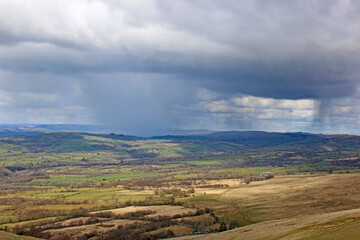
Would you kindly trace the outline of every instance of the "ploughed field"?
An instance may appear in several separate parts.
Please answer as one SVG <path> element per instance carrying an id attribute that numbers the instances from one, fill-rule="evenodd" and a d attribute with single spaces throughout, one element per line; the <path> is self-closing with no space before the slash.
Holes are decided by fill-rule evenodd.
<path id="1" fill-rule="evenodd" d="M 360 137 L 347 135 L 332 135 L 326 136 L 298 133 L 288 134 L 257 132 L 227 132 L 198 136 L 172 136 L 145 138 L 112 134 L 100 135 L 81 133 L 57 133 L 0 138 L 0 230 L 0 239 L 95 239 L 158 239 L 174 237 L 216 239 L 346 239 L 350 233 L 354 236 L 359 233 L 360 182 Z"/>

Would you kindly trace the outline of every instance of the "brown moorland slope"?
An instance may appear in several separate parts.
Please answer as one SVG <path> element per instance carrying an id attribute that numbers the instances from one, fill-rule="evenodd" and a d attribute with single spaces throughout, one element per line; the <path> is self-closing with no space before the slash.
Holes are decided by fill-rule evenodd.
<path id="1" fill-rule="evenodd" d="M 248 206 L 252 206 L 254 211 L 257 212 L 256 216 L 253 220 L 256 222 L 261 221 L 271 220 L 310 214 L 322 213 L 326 213 L 357 208 L 360 206 L 360 174 L 330 174 L 328 175 L 300 175 L 278 176 L 267 181 L 253 182 L 246 186 L 233 189 L 222 194 L 221 196 L 237 205 Z"/>
<path id="2" fill-rule="evenodd" d="M 247 226 L 224 232 L 204 235 L 179 238 L 180 239 L 197 239 L 208 240 L 227 239 L 238 240 L 242 239 L 253 240 L 276 239 L 286 240 L 295 239 L 319 239 L 315 237 L 327 236 L 328 238 L 323 239 L 347 239 L 345 233 L 341 228 L 347 228 L 347 232 L 349 228 L 354 232 L 351 233 L 352 239 L 359 239 L 360 235 L 360 231 L 355 229 L 359 226 L 360 220 L 360 209 L 354 209 L 352 210 L 347 210 L 330 213 L 316 214 L 277 220 L 267 221 Z M 333 237 L 332 234 L 337 235 L 342 233 L 345 235 L 343 238 L 341 234 L 339 238 Z M 332 229 L 332 233 L 328 231 Z M 321 232 L 322 229 L 325 232 Z"/>
<path id="3" fill-rule="evenodd" d="M 12 233 L 1 231 L 0 232 L 0 239 L 3 240 L 39 240 L 39 238 L 37 238 L 26 236 L 20 236 Z"/>
<path id="4" fill-rule="evenodd" d="M 258 223 L 225 232 L 198 236 L 186 237 L 181 239 L 297 239 L 302 238 L 309 239 L 346 239 L 347 234 L 351 233 L 351 236 L 360 236 L 360 231 L 358 227 L 360 222 L 360 174 L 331 174 L 329 175 L 313 175 L 279 176 L 267 181 L 257 182 L 253 182 L 248 185 L 230 190 L 222 194 L 223 201 L 233 202 L 234 205 L 250 206 L 255 213 L 252 220 L 260 223 Z M 340 234 L 341 238 L 331 238 Z M 319 230 L 326 229 L 326 232 Z"/>

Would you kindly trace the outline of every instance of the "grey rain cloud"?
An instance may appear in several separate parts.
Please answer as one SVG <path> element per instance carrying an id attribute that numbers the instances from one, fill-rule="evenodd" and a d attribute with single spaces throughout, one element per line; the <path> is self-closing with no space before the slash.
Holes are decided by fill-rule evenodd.
<path id="1" fill-rule="evenodd" d="M 85 116 L 84 121 L 105 124 L 120 131 L 139 134 L 155 134 L 162 129 L 175 127 L 188 128 L 245 129 L 249 128 L 271 130 L 282 124 L 303 122 L 299 127 L 283 130 L 312 130 L 302 127 L 313 120 L 323 123 L 330 119 L 335 127 L 342 123 L 334 109 L 342 108 L 345 100 L 350 107 L 357 103 L 360 57 L 360 30 L 359 1 L 287 1 L 283 0 L 221 1 L 183 1 L 179 0 L 147 1 L 136 0 L 132 1 L 60 0 L 45 1 L 35 0 L 0 0 L 0 76 L 5 76 L 0 85 L 5 97 L 0 98 L 0 106 L 12 106 L 10 110 L 57 107 L 59 113 L 64 112 L 66 121 L 78 121 Z M 265 101 L 291 101 L 287 109 L 290 115 L 267 106 L 261 106 L 262 112 L 253 110 L 240 112 L 237 106 L 233 106 L 233 98 L 252 96 Z M 303 99 L 313 100 L 314 104 L 311 114 L 294 115 L 294 106 Z M 199 107 L 216 105 L 221 100 L 230 110 L 225 113 Z M 70 114 L 68 109 L 75 106 L 93 114 Z M 198 96 L 204 89 L 216 97 L 205 100 Z M 47 107 L 40 104 L 41 98 L 48 99 Z M 358 119 L 352 113 L 351 121 L 354 125 Z M 18 101 L 10 101 L 16 95 Z M 349 116 L 348 110 L 343 116 Z M 7 116 L 8 121 L 15 120 Z M 21 87 L 13 89 L 12 85 Z"/>

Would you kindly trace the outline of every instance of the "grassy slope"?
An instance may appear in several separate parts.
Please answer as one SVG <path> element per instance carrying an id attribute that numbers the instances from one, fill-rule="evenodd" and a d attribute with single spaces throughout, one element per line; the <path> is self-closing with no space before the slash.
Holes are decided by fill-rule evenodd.
<path id="1" fill-rule="evenodd" d="M 360 239 L 360 221 L 351 222 L 345 223 L 349 220 L 345 220 L 340 223 L 344 225 L 338 225 L 337 226 L 338 222 L 332 223 L 328 223 L 324 225 L 312 226 L 314 227 L 300 229 L 290 233 L 285 236 L 275 239 L 278 240 L 294 240 L 298 239 L 309 240 L 327 240 L 332 239 L 347 240 Z"/>
<path id="2" fill-rule="evenodd" d="M 360 181 L 359 174 L 347 174 L 335 175 L 321 176 L 281 176 L 267 181 L 250 183 L 249 185 L 231 189 L 217 196 L 208 194 L 196 197 L 190 201 L 197 206 L 207 206 L 215 209 L 216 215 L 227 218 L 221 212 L 231 213 L 233 218 L 236 212 L 241 213 L 251 221 L 257 223 L 227 232 L 197 236 L 185 237 L 181 239 L 250 239 L 254 240 L 259 239 L 287 240 L 304 239 L 359 239 L 360 231 L 360 204 L 358 187 Z"/>
<path id="3" fill-rule="evenodd" d="M 0 232 L 0 239 L 3 240 L 35 240 L 39 238 L 30 237 L 26 236 L 20 236 L 12 233 L 1 231 Z"/>
<path id="4" fill-rule="evenodd" d="M 243 240 L 241 239 L 258 240 L 268 239 L 271 240 L 295 240 L 299 239 L 308 240 L 326 240 L 330 239 L 347 240 L 360 239 L 360 233 L 359 229 L 360 223 L 359 219 L 360 215 L 359 209 L 356 210 L 337 212 L 330 214 L 324 214 L 304 216 L 301 218 L 292 218 L 274 221 L 268 221 L 224 232 L 194 236 L 189 236 L 178 238 L 183 240 L 188 239 L 214 240 L 222 239 Z"/>

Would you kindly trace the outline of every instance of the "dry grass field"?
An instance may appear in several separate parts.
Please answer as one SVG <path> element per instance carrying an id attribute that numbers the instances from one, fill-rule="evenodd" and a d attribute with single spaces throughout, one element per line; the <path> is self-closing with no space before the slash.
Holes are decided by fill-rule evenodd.
<path id="1" fill-rule="evenodd" d="M 181 239 L 284 239 L 288 240 L 293 239 L 360 239 L 360 233 L 359 229 L 360 219 L 360 174 L 333 174 L 329 175 L 313 175 L 279 176 L 267 181 L 253 182 L 247 185 L 231 189 L 220 195 L 224 202 L 250 207 L 254 213 L 252 221 L 258 223 L 225 232 L 198 236 L 186 237 Z"/>
<path id="2" fill-rule="evenodd" d="M 267 181 L 253 182 L 248 185 L 227 191 L 220 196 L 222 196 L 238 205 L 243 205 L 252 206 L 254 211 L 258 212 L 258 217 L 252 220 L 259 221 L 270 220 L 309 214 L 324 213 L 357 208 L 360 206 L 360 174 L 332 174 L 328 175 L 305 175 L 283 176 L 278 176 Z"/>
<path id="3" fill-rule="evenodd" d="M 312 239 L 318 239 L 317 236 L 326 235 L 329 237 L 323 239 L 346 239 L 341 236 L 335 237 L 332 234 L 342 233 L 341 228 L 349 228 L 354 229 L 360 224 L 360 208 L 357 209 L 341 211 L 330 213 L 316 214 L 277 220 L 267 221 L 255 224 L 224 232 L 204 235 L 179 238 L 180 239 L 201 239 L 205 240 L 228 239 L 236 240 L 239 239 L 256 240 L 275 239 L 279 240 Z M 358 230 L 352 233 L 352 239 L 359 239 L 360 233 Z"/>
<path id="4" fill-rule="evenodd" d="M 12 233 L 1 231 L 0 232 L 0 239 L 3 240 L 39 240 L 39 238 L 37 238 L 26 236 L 20 236 Z"/>
<path id="5" fill-rule="evenodd" d="M 116 229 L 121 225 L 131 224 L 137 221 L 131 220 L 118 219 L 116 220 L 108 221 L 105 223 L 102 222 L 91 224 L 79 226 L 69 227 L 64 227 L 60 229 L 54 229 L 48 230 L 43 233 L 48 234 L 51 240 L 53 238 L 60 239 L 64 237 L 64 236 L 69 237 L 73 239 L 77 239 L 86 234 L 87 234 L 91 235 L 94 231 L 98 232 L 102 234 Z"/>
<path id="6" fill-rule="evenodd" d="M 91 214 L 95 214 L 101 212 L 110 212 L 114 214 L 123 214 L 140 211 L 153 211 L 154 213 L 147 215 L 147 217 L 166 216 L 172 217 L 173 216 L 179 214 L 194 213 L 195 211 L 194 209 L 182 207 L 182 206 L 161 205 L 159 206 L 131 206 L 123 208 L 113 209 L 105 211 L 100 211 L 89 213 Z"/>

